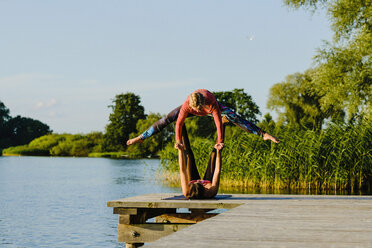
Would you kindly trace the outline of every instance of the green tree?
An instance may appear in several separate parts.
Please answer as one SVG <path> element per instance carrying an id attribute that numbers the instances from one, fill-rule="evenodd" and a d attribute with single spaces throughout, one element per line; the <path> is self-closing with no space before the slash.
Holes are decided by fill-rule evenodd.
<path id="1" fill-rule="evenodd" d="M 29 118 L 18 116 L 12 118 L 9 114 L 9 110 L 0 100 L 0 149 L 12 146 L 15 146 L 27 144 L 34 139 L 52 132 L 49 127 L 49 126 L 37 120 Z"/>
<path id="2" fill-rule="evenodd" d="M 257 122 L 257 115 L 261 115 L 260 114 L 259 108 L 253 100 L 251 96 L 244 92 L 244 89 L 234 89 L 231 91 L 227 91 L 213 92 L 217 100 L 224 105 L 232 109 L 236 113 L 242 117 L 242 118 L 252 122 Z"/>
<path id="3" fill-rule="evenodd" d="M 52 132 L 49 127 L 49 126 L 37 120 L 29 118 L 18 116 L 10 119 L 7 123 L 8 129 L 10 132 L 11 146 L 27 144 L 36 138 L 48 134 Z"/>
<path id="4" fill-rule="evenodd" d="M 103 149 L 106 151 L 124 151 L 126 147 L 125 143 L 131 133 L 136 132 L 136 127 L 137 121 L 146 117 L 144 113 L 144 108 L 141 104 L 140 97 L 132 93 L 127 92 L 129 93 L 116 95 L 115 99 L 113 101 L 113 105 L 108 106 L 113 110 L 109 117 L 109 123 L 106 127 L 106 132 L 104 138 Z"/>
<path id="5" fill-rule="evenodd" d="M 102 152 L 102 146 L 104 138 L 104 137 L 103 133 L 99 132 L 92 132 L 86 135 L 86 136 L 88 140 L 92 147 L 91 148 L 91 152 Z"/>
<path id="6" fill-rule="evenodd" d="M 165 146 L 168 142 L 172 140 L 174 134 L 173 129 L 174 131 L 173 125 L 169 125 L 160 132 L 144 142 L 136 145 L 130 146 L 127 148 L 127 152 L 133 157 L 140 157 L 152 155 L 156 155 L 157 152 Z M 146 119 L 139 119 L 135 128 L 139 131 L 131 134 L 129 138 L 133 138 L 138 136 L 146 130 L 155 122 L 163 117 L 158 113 L 150 113 Z"/>
<path id="7" fill-rule="evenodd" d="M 9 142 L 9 131 L 7 127 L 7 123 L 11 117 L 10 117 L 9 113 L 9 109 L 5 106 L 3 102 L 0 101 L 0 149 L 6 147 L 8 142 Z"/>
<path id="8" fill-rule="evenodd" d="M 293 125 L 301 126 L 307 128 L 318 130 L 322 128 L 323 121 L 328 118 L 334 118 L 343 116 L 342 108 L 338 108 L 332 105 L 325 108 L 322 107 L 322 97 L 324 96 L 318 93 L 317 87 L 312 79 L 314 74 L 316 74 L 316 70 L 307 70 L 304 74 L 300 73 L 296 73 L 291 75 L 288 75 L 285 82 L 277 83 L 271 87 L 269 99 L 267 104 L 270 109 L 273 109 L 279 112 L 279 121 Z"/>
<path id="9" fill-rule="evenodd" d="M 285 0 L 285 4 L 291 7 L 298 8 L 303 7 L 310 8 L 314 11 L 319 7 L 326 9 L 334 34 L 333 41 L 326 43 L 323 48 L 319 50 L 316 56 L 317 73 L 313 78 L 314 83 L 318 89 L 318 94 L 322 96 L 321 103 L 323 109 L 329 109 L 335 106 L 346 110 L 348 120 L 351 122 L 365 117 L 372 117 L 372 103 L 371 99 L 372 95 L 372 22 L 372 0 L 335 0 L 329 1 L 321 0 Z"/>
<path id="10" fill-rule="evenodd" d="M 10 118 L 11 118 L 9 114 L 9 110 L 4 104 L 1 100 L 0 103 L 0 125 L 7 122 Z"/>
<path id="11" fill-rule="evenodd" d="M 71 150 L 71 154 L 69 155 L 81 157 L 85 157 L 89 155 L 91 145 L 87 139 L 81 139 L 74 142 Z"/>

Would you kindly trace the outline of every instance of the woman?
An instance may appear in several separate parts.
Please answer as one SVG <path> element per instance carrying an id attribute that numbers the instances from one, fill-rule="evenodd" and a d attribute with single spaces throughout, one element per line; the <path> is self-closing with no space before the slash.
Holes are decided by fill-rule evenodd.
<path id="1" fill-rule="evenodd" d="M 214 119 L 217 129 L 217 142 L 214 147 L 219 150 L 224 146 L 224 133 L 222 130 L 222 120 L 221 116 L 225 116 L 227 120 L 231 122 L 247 132 L 262 136 L 264 140 L 270 140 L 279 144 L 279 140 L 274 136 L 267 133 L 252 123 L 242 118 L 229 108 L 218 102 L 212 93 L 204 89 L 199 89 L 188 96 L 184 104 L 171 111 L 169 114 L 153 124 L 150 128 L 140 135 L 127 141 L 128 146 L 139 142 L 143 142 L 143 140 L 161 131 L 164 127 L 177 120 L 175 133 L 176 135 L 176 139 L 175 148 L 183 148 L 180 139 L 182 132 L 182 127 L 186 118 L 195 115 L 199 116 L 212 115 Z"/>
<path id="2" fill-rule="evenodd" d="M 182 192 L 186 199 L 205 199 L 212 198 L 216 196 L 218 191 L 220 179 L 221 165 L 221 151 L 214 148 L 211 154 L 205 174 L 202 181 L 200 180 L 200 176 L 196 165 L 194 156 L 192 151 L 190 145 L 187 133 L 185 126 L 182 126 L 182 144 L 185 149 L 179 148 L 178 147 L 179 155 L 180 177 L 181 181 Z"/>

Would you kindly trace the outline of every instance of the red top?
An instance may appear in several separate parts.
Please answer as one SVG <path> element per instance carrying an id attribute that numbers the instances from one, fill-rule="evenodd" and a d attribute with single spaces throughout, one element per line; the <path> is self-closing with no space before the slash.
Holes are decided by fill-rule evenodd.
<path id="1" fill-rule="evenodd" d="M 218 143 L 223 143 L 224 139 L 223 134 L 223 127 L 222 123 L 221 112 L 217 101 L 215 97 L 212 93 L 205 89 L 200 89 L 195 91 L 201 93 L 205 99 L 205 103 L 206 107 L 199 111 L 196 111 L 189 106 L 189 98 L 188 96 L 181 108 L 177 119 L 175 133 L 177 142 L 181 144 L 182 127 L 186 118 L 189 113 L 195 115 L 200 116 L 204 116 L 212 113 L 215 123 L 217 129 Z"/>
<path id="2" fill-rule="evenodd" d="M 209 183 L 213 183 L 211 181 L 207 180 L 191 180 L 188 185 L 190 186 L 190 185 L 199 181 L 201 184 L 205 185 Z"/>

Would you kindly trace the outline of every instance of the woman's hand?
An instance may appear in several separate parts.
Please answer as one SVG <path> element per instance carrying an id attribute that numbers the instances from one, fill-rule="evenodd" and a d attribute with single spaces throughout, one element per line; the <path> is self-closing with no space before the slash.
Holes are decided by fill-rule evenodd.
<path id="1" fill-rule="evenodd" d="M 181 150 L 185 150 L 185 149 L 183 145 L 184 144 L 182 144 L 178 142 L 176 142 L 174 148 L 175 146 L 175 149 Z"/>
<path id="2" fill-rule="evenodd" d="M 214 147 L 216 150 L 220 150 L 224 147 L 224 143 L 218 143 L 214 145 Z"/>

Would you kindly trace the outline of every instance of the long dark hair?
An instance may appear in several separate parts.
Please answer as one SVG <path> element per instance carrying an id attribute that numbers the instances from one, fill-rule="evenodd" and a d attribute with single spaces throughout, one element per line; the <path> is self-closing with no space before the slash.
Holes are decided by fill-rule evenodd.
<path id="1" fill-rule="evenodd" d="M 204 193 L 205 189 L 203 185 L 201 183 L 197 182 L 190 184 L 190 194 L 189 199 L 203 199 L 204 197 Z"/>

